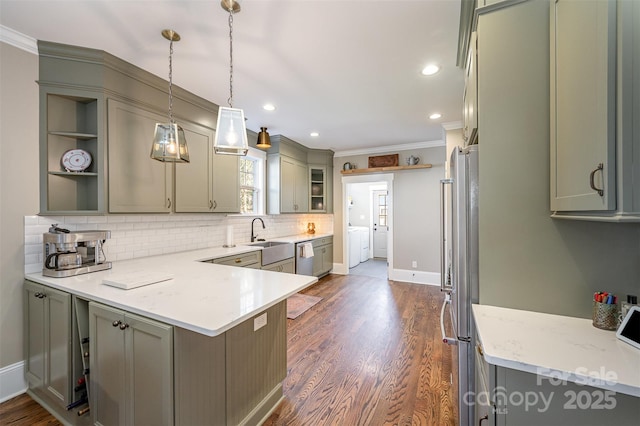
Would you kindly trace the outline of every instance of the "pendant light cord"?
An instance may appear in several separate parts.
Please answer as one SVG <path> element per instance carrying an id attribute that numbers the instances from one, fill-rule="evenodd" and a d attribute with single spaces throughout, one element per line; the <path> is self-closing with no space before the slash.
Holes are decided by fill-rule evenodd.
<path id="1" fill-rule="evenodd" d="M 173 44 L 173 40 L 170 40 L 170 44 L 169 67 L 169 121 L 172 125 L 174 122 L 172 111 L 173 100 L 172 95 L 172 66 Z"/>
<path id="2" fill-rule="evenodd" d="M 230 50 L 230 75 L 229 84 L 230 96 L 228 99 L 228 103 L 231 108 L 233 108 L 233 6 L 229 10 L 229 20 L 228 18 L 229 26 Z"/>

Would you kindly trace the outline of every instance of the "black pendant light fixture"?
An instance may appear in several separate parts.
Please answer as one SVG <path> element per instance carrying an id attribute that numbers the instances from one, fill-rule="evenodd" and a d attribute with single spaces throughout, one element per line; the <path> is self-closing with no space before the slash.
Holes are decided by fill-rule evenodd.
<path id="1" fill-rule="evenodd" d="M 156 123 L 154 138 L 151 151 L 150 158 L 163 162 L 176 162 L 189 163 L 189 155 L 184 130 L 174 121 L 172 111 L 172 69 L 173 41 L 180 41 L 180 35 L 176 32 L 169 29 L 162 30 L 163 37 L 170 41 L 169 70 L 169 98 L 168 123 Z"/>
<path id="2" fill-rule="evenodd" d="M 233 108 L 233 15 L 240 12 L 240 4 L 235 0 L 222 0 L 221 5 L 223 9 L 229 12 L 229 16 L 228 20 L 229 26 L 230 50 L 230 78 L 229 83 L 230 95 L 228 99 L 229 107 L 219 107 L 216 128 L 214 143 L 214 150 L 216 154 L 226 154 L 242 156 L 246 155 L 248 151 L 248 145 L 244 114 L 242 109 Z"/>
<path id="3" fill-rule="evenodd" d="M 270 141 L 270 137 L 266 127 L 262 127 L 259 129 L 261 129 L 258 135 L 257 144 L 257 148 L 264 149 L 269 149 L 271 146 Z"/>

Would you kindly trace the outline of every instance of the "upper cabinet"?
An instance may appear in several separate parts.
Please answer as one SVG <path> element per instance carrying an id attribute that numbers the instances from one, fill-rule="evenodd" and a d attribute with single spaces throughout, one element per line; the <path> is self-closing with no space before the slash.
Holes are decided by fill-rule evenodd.
<path id="1" fill-rule="evenodd" d="M 215 134 L 213 130 L 190 123 L 183 126 L 190 153 L 190 164 L 176 164 L 176 176 L 175 183 L 176 199 L 175 212 L 194 212 L 239 213 L 240 209 L 239 164 L 239 157 L 234 155 L 220 155 L 214 154 L 213 143 Z"/>
<path id="2" fill-rule="evenodd" d="M 333 158 L 333 152 L 328 150 L 317 150 L 309 149 L 281 135 L 271 136 L 272 147 L 268 150 L 267 161 L 267 214 L 294 213 L 308 213 L 312 212 L 323 213 L 332 211 L 328 202 L 332 180 L 329 178 L 327 164 L 332 164 Z M 319 171 L 323 171 L 320 178 Z M 321 197 L 318 191 L 322 191 Z M 314 163 L 310 165 L 310 161 Z"/>
<path id="3" fill-rule="evenodd" d="M 106 209 L 104 193 L 106 183 L 104 178 L 105 156 L 105 134 L 102 121 L 98 119 L 103 113 L 103 97 L 101 93 L 88 90 L 62 89 L 41 84 L 40 93 L 40 168 L 42 172 L 40 176 L 40 209 L 42 214 L 65 214 L 79 212 L 85 214 L 103 213 Z"/>
<path id="4" fill-rule="evenodd" d="M 309 166 L 309 177 L 310 187 L 309 198 L 310 196 L 309 206 L 310 212 L 319 212 L 321 213 L 326 212 L 326 168 L 321 166 Z"/>
<path id="5" fill-rule="evenodd" d="M 605 1 L 576 2 L 569 0 L 560 0 L 552 3 L 551 10 L 551 163 L 551 209 L 560 211 L 575 210 L 611 210 L 615 208 L 615 63 L 616 58 L 615 39 L 615 2 Z"/>
<path id="6" fill-rule="evenodd" d="M 476 33 L 473 32 L 470 39 L 469 48 L 466 61 L 465 84 L 463 95 L 463 139 L 466 145 L 472 144 L 476 142 L 477 136 L 477 75 L 476 69 L 477 65 L 476 54 L 477 43 L 476 38 Z"/>
<path id="7" fill-rule="evenodd" d="M 109 161 L 109 211 L 115 213 L 141 212 L 150 213 L 157 213 L 170 212 L 173 204 L 172 194 L 173 164 L 154 161 L 149 158 L 151 145 L 149 141 L 153 140 L 155 123 L 167 121 L 166 117 L 139 107 L 110 99 L 108 103 Z"/>
<path id="8" fill-rule="evenodd" d="M 550 81 L 551 141 L 550 205 L 554 217 L 615 221 L 640 220 L 640 128 L 637 117 L 640 112 L 640 75 L 637 71 L 637 47 L 640 43 L 640 3 L 633 1 L 593 1 L 579 2 L 567 0 L 551 1 L 550 20 L 551 77 Z"/>
<path id="9" fill-rule="evenodd" d="M 238 159 L 207 154 L 213 139 L 218 106 L 178 87 L 173 87 L 173 113 L 176 121 L 184 128 L 188 144 L 193 153 L 189 164 L 162 163 L 149 158 L 156 123 L 168 121 L 168 85 L 166 81 L 102 51 L 39 41 L 40 128 L 41 214 L 165 213 L 180 211 L 239 212 Z M 196 182 L 191 179 L 199 173 L 204 177 Z M 176 196 L 181 200 L 180 207 L 176 205 Z"/>

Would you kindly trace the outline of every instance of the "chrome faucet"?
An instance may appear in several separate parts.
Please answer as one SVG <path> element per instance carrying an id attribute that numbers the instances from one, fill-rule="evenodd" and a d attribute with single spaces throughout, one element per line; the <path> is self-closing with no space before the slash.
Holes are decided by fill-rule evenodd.
<path id="1" fill-rule="evenodd" d="M 254 234 L 254 224 L 256 220 L 259 220 L 262 224 L 262 228 L 265 229 L 265 225 L 262 219 L 258 217 L 257 217 L 253 219 L 251 225 L 251 242 L 252 242 L 256 241 L 257 237 L 257 234 Z"/>

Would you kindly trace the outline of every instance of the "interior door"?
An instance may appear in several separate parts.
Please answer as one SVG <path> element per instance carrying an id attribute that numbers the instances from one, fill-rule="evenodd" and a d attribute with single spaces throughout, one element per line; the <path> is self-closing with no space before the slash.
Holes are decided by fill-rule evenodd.
<path id="1" fill-rule="evenodd" d="M 373 211 L 372 213 L 374 226 L 373 227 L 373 254 L 374 258 L 387 258 L 387 244 L 388 222 L 388 190 L 377 190 L 373 192 L 373 203 L 372 201 Z"/>

